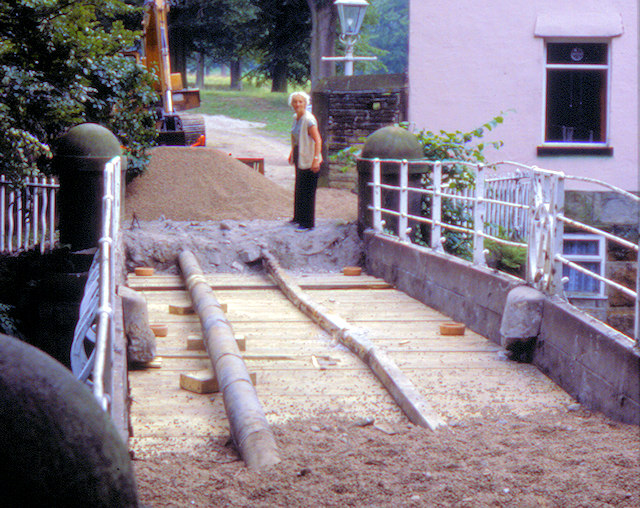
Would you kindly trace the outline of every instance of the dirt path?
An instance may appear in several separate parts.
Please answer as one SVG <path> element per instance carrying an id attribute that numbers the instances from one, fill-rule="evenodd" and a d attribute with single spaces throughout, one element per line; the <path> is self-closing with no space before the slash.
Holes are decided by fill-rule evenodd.
<path id="1" fill-rule="evenodd" d="M 207 140 L 207 146 L 219 149 L 236 157 L 261 157 L 265 159 L 265 176 L 289 190 L 293 188 L 293 171 L 287 160 L 290 148 L 286 137 L 279 138 L 264 131 L 264 124 L 256 122 L 249 122 L 230 118 L 220 115 L 205 115 L 205 120 Z"/>

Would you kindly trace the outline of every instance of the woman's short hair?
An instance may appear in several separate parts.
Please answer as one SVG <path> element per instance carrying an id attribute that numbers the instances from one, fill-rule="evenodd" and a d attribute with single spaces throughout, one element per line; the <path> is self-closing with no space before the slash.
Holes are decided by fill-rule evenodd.
<path id="1" fill-rule="evenodd" d="M 297 96 L 301 97 L 305 100 L 305 104 L 307 107 L 310 103 L 310 97 L 306 92 L 302 91 L 295 91 L 289 95 L 288 101 L 288 105 L 291 107 L 293 98 Z"/>

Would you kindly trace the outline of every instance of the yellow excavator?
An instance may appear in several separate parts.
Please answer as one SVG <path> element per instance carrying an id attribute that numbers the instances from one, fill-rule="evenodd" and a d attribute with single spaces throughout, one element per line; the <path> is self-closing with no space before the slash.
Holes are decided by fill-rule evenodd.
<path id="1" fill-rule="evenodd" d="M 183 87 L 181 73 L 172 73 L 169 53 L 167 16 L 169 9 L 168 3 L 163 0 L 146 0 L 145 5 L 145 14 L 143 22 L 143 54 L 140 60 L 143 65 L 158 76 L 157 90 L 162 98 L 162 107 L 157 109 L 159 134 L 158 143 L 162 145 L 203 146 L 206 140 L 204 119 L 201 115 L 181 113 L 186 110 L 200 107 L 200 96 L 199 89 Z"/>

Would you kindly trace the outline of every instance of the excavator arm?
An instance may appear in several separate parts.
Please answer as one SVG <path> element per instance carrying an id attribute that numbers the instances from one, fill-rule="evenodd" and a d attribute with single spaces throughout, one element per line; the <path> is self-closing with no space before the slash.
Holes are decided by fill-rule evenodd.
<path id="1" fill-rule="evenodd" d="M 187 115 L 179 112 L 200 107 L 200 95 L 198 89 L 190 89 L 183 87 L 181 73 L 172 73 L 169 52 L 168 24 L 167 17 L 170 5 L 164 0 L 146 0 L 145 5 L 145 14 L 143 22 L 143 47 L 144 53 L 141 60 L 144 65 L 158 76 L 157 90 L 162 98 L 162 108 L 158 111 L 159 117 L 159 143 L 170 145 L 203 145 L 205 133 L 204 118 L 199 115 Z"/>

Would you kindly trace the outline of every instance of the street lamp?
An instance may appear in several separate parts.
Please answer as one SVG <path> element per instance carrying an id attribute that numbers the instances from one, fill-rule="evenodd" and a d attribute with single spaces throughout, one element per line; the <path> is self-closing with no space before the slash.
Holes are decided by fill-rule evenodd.
<path id="1" fill-rule="evenodd" d="M 337 6 L 341 27 L 341 38 L 351 37 L 357 39 L 367 8 L 369 4 L 366 0 L 336 0 L 334 4 Z"/>
<path id="2" fill-rule="evenodd" d="M 341 28 L 340 40 L 345 46 L 345 57 L 322 57 L 322 60 L 329 61 L 345 61 L 345 75 L 349 76 L 353 75 L 353 62 L 356 60 L 376 60 L 376 57 L 354 57 L 353 53 L 353 49 L 359 37 L 359 32 L 369 3 L 365 0 L 336 0 L 334 3 L 338 10 Z"/>

